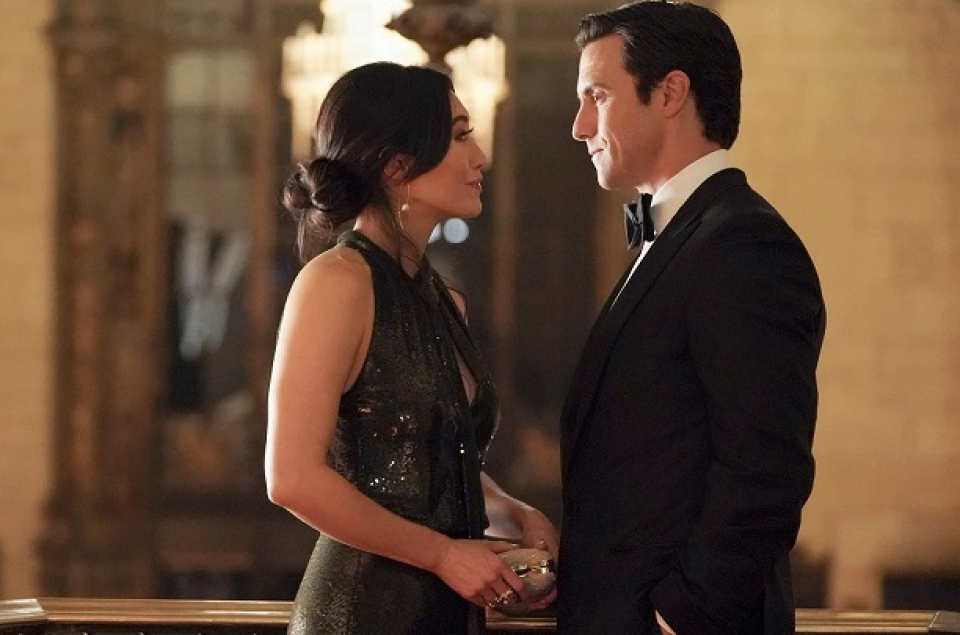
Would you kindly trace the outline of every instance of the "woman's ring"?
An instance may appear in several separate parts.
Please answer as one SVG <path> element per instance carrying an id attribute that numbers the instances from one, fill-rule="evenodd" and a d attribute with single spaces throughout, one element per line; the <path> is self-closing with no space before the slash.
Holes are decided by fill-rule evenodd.
<path id="1" fill-rule="evenodd" d="M 500 606 L 505 605 L 511 603 L 516 597 L 516 593 L 513 588 L 509 588 L 497 596 L 494 601 L 494 605 Z"/>

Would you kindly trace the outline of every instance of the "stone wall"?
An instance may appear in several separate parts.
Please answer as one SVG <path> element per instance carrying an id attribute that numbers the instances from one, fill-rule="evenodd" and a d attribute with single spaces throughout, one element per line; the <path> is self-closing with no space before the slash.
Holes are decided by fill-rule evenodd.
<path id="1" fill-rule="evenodd" d="M 0 25 L 0 303 L 0 466 L 0 599 L 37 595 L 35 543 L 41 531 L 42 509 L 48 491 L 51 417 L 53 277 L 52 225 L 55 185 L 53 158 L 54 131 L 52 65 L 44 29 L 53 11 L 49 0 L 5 0 Z"/>
<path id="2" fill-rule="evenodd" d="M 815 490 L 806 512 L 800 541 L 809 551 L 832 560 L 829 600 L 833 606 L 880 608 L 884 571 L 960 571 L 960 323 L 960 4 L 954 0 L 763 0 L 725 0 L 717 5 L 738 36 L 744 60 L 744 122 L 734 155 L 754 183 L 780 209 L 805 240 L 819 268 L 828 308 L 828 327 L 820 370 L 821 412 L 815 448 L 819 463 Z"/>

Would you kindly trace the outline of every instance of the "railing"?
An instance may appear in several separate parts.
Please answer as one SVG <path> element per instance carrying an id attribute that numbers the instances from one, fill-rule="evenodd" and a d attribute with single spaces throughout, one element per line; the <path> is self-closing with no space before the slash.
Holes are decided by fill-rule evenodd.
<path id="1" fill-rule="evenodd" d="M 260 601 L 158 600 L 50 598 L 0 601 L 0 635 L 71 635 L 76 634 L 143 635 L 281 635 L 285 633 L 291 606 L 289 602 Z M 940 611 L 887 611 L 865 612 L 801 609 L 797 613 L 797 633 L 880 635 L 920 633 L 960 633 L 960 613 Z M 556 629 L 552 618 L 508 617 L 492 615 L 487 623 L 490 635 L 505 635 L 517 633 L 553 633 Z"/>

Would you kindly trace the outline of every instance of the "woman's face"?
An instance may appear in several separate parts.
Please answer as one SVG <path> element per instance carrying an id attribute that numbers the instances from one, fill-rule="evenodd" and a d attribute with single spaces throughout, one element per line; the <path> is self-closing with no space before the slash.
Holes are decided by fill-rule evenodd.
<path id="1" fill-rule="evenodd" d="M 478 216 L 481 211 L 482 174 L 481 170 L 487 159 L 473 136 L 468 113 L 456 95 L 451 93 L 452 134 L 450 146 L 442 161 L 434 168 L 409 182 L 409 189 L 401 194 L 401 202 L 408 202 L 412 212 L 438 222 L 451 218 L 469 218 Z"/>

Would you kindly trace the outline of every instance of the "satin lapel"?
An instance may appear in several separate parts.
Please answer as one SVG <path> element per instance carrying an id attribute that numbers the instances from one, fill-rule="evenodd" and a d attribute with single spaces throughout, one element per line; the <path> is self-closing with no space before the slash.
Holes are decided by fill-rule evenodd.
<path id="1" fill-rule="evenodd" d="M 595 401 L 597 389 L 604 372 L 611 351 L 625 323 L 673 258 L 696 229 L 705 210 L 728 188 L 747 184 L 743 172 L 737 169 L 727 169 L 711 176 L 690 196 L 651 247 L 612 307 L 609 300 L 593 329 L 578 366 L 571 389 L 577 392 L 579 397 L 575 413 L 565 411 L 573 405 L 568 401 L 564 414 L 564 422 L 571 427 L 564 442 L 563 463 L 564 469 L 570 461 L 577 437 Z M 566 417 L 573 417 L 572 422 L 567 422 Z"/>
<path id="2" fill-rule="evenodd" d="M 594 357 L 592 353 L 596 348 L 596 342 L 614 300 L 623 286 L 633 267 L 634 259 L 620 278 L 600 310 L 582 349 L 580 357 L 570 382 L 570 387 L 561 414 L 561 435 L 565 436 L 570 432 L 575 433 L 579 426 L 581 404 L 588 395 L 577 388 L 581 384 L 586 369 Z M 562 455 L 562 466 L 566 464 L 567 455 L 574 439 L 570 438 L 570 442 L 561 443 Z"/>

